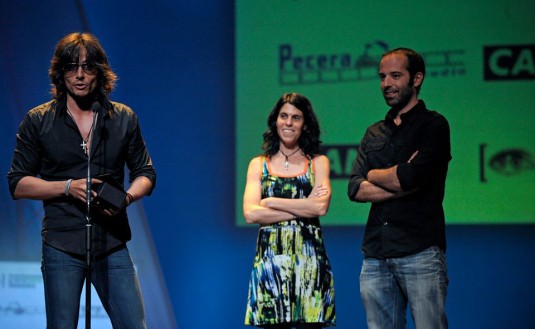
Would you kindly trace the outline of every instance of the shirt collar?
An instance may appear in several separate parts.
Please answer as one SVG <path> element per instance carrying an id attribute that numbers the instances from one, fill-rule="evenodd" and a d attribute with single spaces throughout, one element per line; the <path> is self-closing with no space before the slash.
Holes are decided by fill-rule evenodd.
<path id="1" fill-rule="evenodd" d="M 418 113 L 421 113 L 421 110 L 425 110 L 426 106 L 423 100 L 418 100 L 418 103 L 412 108 L 408 111 L 402 114 L 401 113 L 401 118 L 402 122 L 408 122 L 413 121 Z M 393 123 L 394 119 L 397 115 L 398 111 L 394 108 L 390 108 L 385 117 L 386 122 Z"/>
<path id="2" fill-rule="evenodd" d="M 97 110 L 100 117 L 103 117 L 110 116 L 113 109 L 113 105 L 108 99 L 104 99 L 106 100 L 100 102 L 101 106 Z M 63 99 L 55 102 L 55 105 L 54 105 L 58 112 L 64 115 L 67 115 L 67 113 L 66 98 Z"/>

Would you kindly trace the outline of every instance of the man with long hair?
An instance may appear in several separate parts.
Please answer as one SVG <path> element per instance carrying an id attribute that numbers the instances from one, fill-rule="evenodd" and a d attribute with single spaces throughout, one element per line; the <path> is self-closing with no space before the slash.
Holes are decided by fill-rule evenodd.
<path id="1" fill-rule="evenodd" d="M 132 238 L 125 207 L 153 191 L 156 180 L 156 173 L 141 133 L 136 114 L 126 105 L 111 101 L 108 97 L 114 87 L 117 77 L 110 67 L 105 52 L 97 39 L 89 33 L 71 33 L 58 42 L 49 70 L 53 99 L 30 110 L 21 122 L 17 135 L 15 151 L 8 177 L 9 188 L 13 198 L 43 200 L 45 214 L 42 223 L 42 272 L 44 283 L 47 323 L 47 328 L 76 328 L 79 316 L 80 296 L 87 273 L 87 245 L 91 248 L 91 280 L 109 317 L 114 328 L 146 328 L 143 302 L 136 272 L 126 244 Z M 97 203 L 97 193 L 88 186 L 106 183 L 100 179 L 87 177 L 90 171 L 92 177 L 109 177 L 108 182 L 124 193 L 118 193 L 121 199 L 114 203 Z M 124 191 L 124 168 L 129 170 L 129 187 Z M 88 225 L 90 229 L 89 240 L 87 233 Z"/>

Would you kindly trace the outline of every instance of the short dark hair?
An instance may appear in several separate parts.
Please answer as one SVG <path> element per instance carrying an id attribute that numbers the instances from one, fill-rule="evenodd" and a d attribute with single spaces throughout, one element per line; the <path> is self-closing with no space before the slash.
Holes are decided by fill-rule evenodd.
<path id="1" fill-rule="evenodd" d="M 49 68 L 49 77 L 52 83 L 51 93 L 55 99 L 61 99 L 66 97 L 66 88 L 64 80 L 64 68 L 67 63 L 78 63 L 81 50 L 85 49 L 87 53 L 87 61 L 95 65 L 97 72 L 98 87 L 97 88 L 98 98 L 108 96 L 114 88 L 117 78 L 110 66 L 106 54 L 97 38 L 93 34 L 76 32 L 67 35 L 58 42 L 56 49 Z"/>
<path id="2" fill-rule="evenodd" d="M 319 124 L 310 101 L 304 96 L 297 93 L 285 93 L 279 98 L 268 117 L 267 122 L 268 129 L 264 132 L 263 136 L 264 142 L 262 147 L 265 155 L 270 156 L 278 152 L 280 147 L 280 138 L 277 132 L 277 119 L 281 109 L 284 104 L 288 103 L 294 106 L 302 112 L 304 120 L 303 129 L 298 141 L 299 146 L 306 155 L 313 156 L 319 154 L 321 141 L 319 138 L 320 136 L 320 131 Z"/>
<path id="3" fill-rule="evenodd" d="M 413 82 L 415 77 L 416 73 L 421 72 L 423 75 L 421 84 L 416 88 L 417 92 L 419 93 L 425 77 L 426 71 L 426 67 L 425 62 L 422 56 L 418 53 L 412 49 L 408 48 L 401 47 L 394 49 L 388 51 L 382 55 L 382 59 L 386 56 L 391 54 L 398 53 L 405 55 L 407 59 L 408 64 L 407 69 L 410 75 L 410 81 Z"/>

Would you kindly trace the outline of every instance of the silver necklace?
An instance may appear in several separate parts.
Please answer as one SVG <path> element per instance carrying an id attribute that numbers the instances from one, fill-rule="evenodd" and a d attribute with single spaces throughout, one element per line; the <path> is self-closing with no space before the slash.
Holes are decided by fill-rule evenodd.
<path id="1" fill-rule="evenodd" d="M 82 143 L 80 143 L 80 147 L 81 147 L 83 152 L 87 155 L 88 153 L 88 142 L 91 135 L 93 129 L 93 125 L 91 125 L 90 129 L 86 137 L 84 139 L 82 135 Z M 67 112 L 77 126 L 78 126 L 78 124 L 75 118 L 68 107 L 67 105 Z M 79 130 L 81 129 L 79 128 L 78 128 Z"/>
<path id="2" fill-rule="evenodd" d="M 283 152 L 282 149 L 278 149 L 285 158 L 284 166 L 285 170 L 288 170 L 289 164 L 288 160 L 290 159 L 288 158 L 295 154 L 299 151 L 300 151 L 300 148 L 299 148 L 293 152 L 289 154 L 288 155 Z"/>

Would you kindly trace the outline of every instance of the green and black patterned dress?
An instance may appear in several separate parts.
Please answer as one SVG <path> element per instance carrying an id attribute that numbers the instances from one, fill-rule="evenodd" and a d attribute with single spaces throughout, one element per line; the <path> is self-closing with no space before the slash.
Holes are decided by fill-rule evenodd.
<path id="1" fill-rule="evenodd" d="M 263 225 L 259 228 L 256 254 L 249 284 L 248 300 L 245 319 L 245 325 L 260 326 L 284 323 L 321 323 L 325 326 L 335 326 L 335 300 L 333 275 L 323 242 L 321 229 L 318 218 L 299 218 L 270 225 Z M 268 164 L 264 158 L 263 164 L 262 185 L 262 198 L 271 197 L 278 197 L 295 199 L 308 197 L 314 184 L 313 168 L 311 159 L 309 159 L 302 173 L 294 177 L 281 177 L 270 174 Z"/>

